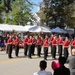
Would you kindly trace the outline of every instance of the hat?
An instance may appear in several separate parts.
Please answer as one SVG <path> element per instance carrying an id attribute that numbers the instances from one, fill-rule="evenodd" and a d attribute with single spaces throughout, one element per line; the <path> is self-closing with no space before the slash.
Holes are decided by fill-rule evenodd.
<path id="1" fill-rule="evenodd" d="M 55 69 L 60 67 L 60 64 L 54 61 L 53 61 L 51 65 L 52 69 L 55 70 Z"/>

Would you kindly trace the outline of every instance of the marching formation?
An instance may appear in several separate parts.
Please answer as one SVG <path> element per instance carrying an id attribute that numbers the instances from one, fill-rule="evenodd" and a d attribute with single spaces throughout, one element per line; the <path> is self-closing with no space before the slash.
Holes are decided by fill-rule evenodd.
<path id="1" fill-rule="evenodd" d="M 61 35 L 58 36 L 54 34 L 55 35 L 52 34 L 51 36 L 45 35 L 45 37 L 39 36 L 36 37 L 31 35 L 25 35 L 24 39 L 22 40 L 24 41 L 20 41 L 20 38 L 17 34 L 13 40 L 13 38 L 10 34 L 9 38 L 7 40 L 6 45 L 7 43 L 7 48 L 8 58 L 12 58 L 12 46 L 14 46 L 15 52 L 15 56 L 18 57 L 19 55 L 19 49 L 21 45 L 24 49 L 24 56 L 28 56 L 28 58 L 32 58 L 32 55 L 35 55 L 35 46 L 37 49 L 37 56 L 40 57 L 41 57 L 41 50 L 43 46 L 44 60 L 47 60 L 48 53 L 49 51 L 47 50 L 50 50 L 51 54 L 52 58 L 55 59 L 56 59 L 57 46 L 58 48 L 58 56 L 61 57 L 62 55 L 62 51 L 64 56 L 66 59 L 67 59 L 69 55 L 69 53 L 68 49 L 71 44 L 71 49 L 75 48 L 75 39 L 69 40 L 68 37 L 63 38 Z M 49 48 L 50 45 L 50 49 Z"/>

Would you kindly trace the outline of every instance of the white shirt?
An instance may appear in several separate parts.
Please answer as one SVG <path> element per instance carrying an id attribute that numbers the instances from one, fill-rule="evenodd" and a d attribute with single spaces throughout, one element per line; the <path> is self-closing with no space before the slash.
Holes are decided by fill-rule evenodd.
<path id="1" fill-rule="evenodd" d="M 52 73 L 44 70 L 43 71 L 39 71 L 34 73 L 33 75 L 52 75 Z"/>

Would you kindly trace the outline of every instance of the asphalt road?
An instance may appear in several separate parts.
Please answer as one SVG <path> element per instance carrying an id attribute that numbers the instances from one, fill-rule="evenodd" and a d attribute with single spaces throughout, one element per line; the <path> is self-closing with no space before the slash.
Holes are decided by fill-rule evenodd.
<path id="1" fill-rule="evenodd" d="M 8 59 L 8 56 L 5 51 L 0 51 L 0 75 L 33 75 L 33 73 L 39 70 L 39 63 L 42 59 L 43 61 L 43 54 L 42 55 L 39 59 L 39 57 L 36 56 L 38 55 L 32 56 L 32 59 L 27 58 L 29 57 L 24 57 L 24 50 L 22 49 L 21 48 L 19 52 L 19 56 L 17 59 L 15 56 L 14 49 L 12 55 L 13 58 L 12 59 Z M 53 71 L 51 67 L 51 62 L 53 61 L 51 57 L 50 53 L 49 51 L 48 57 L 47 64 L 48 62 L 47 67 L 47 69 L 45 70 L 50 71 L 53 73 Z M 67 63 L 66 66 L 68 67 Z M 35 53 L 36 55 L 36 50 Z M 43 49 L 42 52 L 43 53 Z M 56 59 L 55 61 L 57 61 Z M 50 52 L 50 49 L 49 50 Z M 58 56 L 57 57 L 58 59 Z"/>

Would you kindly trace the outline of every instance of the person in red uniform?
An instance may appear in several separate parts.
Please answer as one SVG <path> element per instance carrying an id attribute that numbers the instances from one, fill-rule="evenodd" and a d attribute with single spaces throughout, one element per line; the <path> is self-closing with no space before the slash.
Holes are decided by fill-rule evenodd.
<path id="1" fill-rule="evenodd" d="M 12 40 L 12 36 L 10 34 L 8 41 L 7 39 L 8 47 L 8 58 L 12 58 L 12 45 L 13 41 Z"/>
<path id="2" fill-rule="evenodd" d="M 19 40 L 18 36 L 16 36 L 14 41 L 15 49 L 15 56 L 18 57 L 19 49 Z"/>
<path id="3" fill-rule="evenodd" d="M 59 37 L 58 36 L 57 41 L 59 41 L 61 36 L 60 34 Z"/>
<path id="4" fill-rule="evenodd" d="M 52 42 L 54 37 L 53 33 L 50 38 L 50 42 L 51 52 L 52 55 Z"/>
<path id="5" fill-rule="evenodd" d="M 42 40 L 40 36 L 38 36 L 38 39 L 36 41 L 37 49 L 37 53 L 38 57 L 42 57 L 40 56 L 41 52 Z"/>
<path id="6" fill-rule="evenodd" d="M 71 51 L 73 48 L 73 46 L 74 38 L 72 38 L 70 43 L 71 47 Z"/>
<path id="7" fill-rule="evenodd" d="M 28 41 L 28 36 L 26 35 L 23 41 L 24 45 L 24 55 L 27 56 L 28 48 L 28 43 L 27 45 Z"/>
<path id="8" fill-rule="evenodd" d="M 28 43 L 27 42 L 28 46 L 28 58 L 33 58 L 31 57 L 32 49 L 32 45 L 33 41 L 32 40 L 32 36 L 29 36 Z"/>
<path id="9" fill-rule="evenodd" d="M 68 37 L 66 37 L 64 43 L 63 42 L 64 50 L 64 56 L 67 60 L 68 56 L 69 52 L 68 54 L 69 42 Z"/>
<path id="10" fill-rule="evenodd" d="M 44 50 L 44 60 L 47 60 L 48 52 L 48 50 L 49 44 L 47 39 L 45 39 L 43 44 Z"/>
<path id="11" fill-rule="evenodd" d="M 62 55 L 62 49 L 63 41 L 61 36 L 60 35 L 58 42 L 58 52 L 60 58 Z"/>
<path id="12" fill-rule="evenodd" d="M 54 36 L 54 39 L 52 41 L 52 58 L 55 59 L 56 59 L 56 36 Z"/>
<path id="13" fill-rule="evenodd" d="M 36 40 L 34 36 L 32 38 L 33 43 L 32 44 L 32 55 L 36 55 L 33 53 L 35 52 L 35 48 Z"/>
<path id="14" fill-rule="evenodd" d="M 72 49 L 75 49 L 75 37 L 74 39 L 71 43 Z"/>

